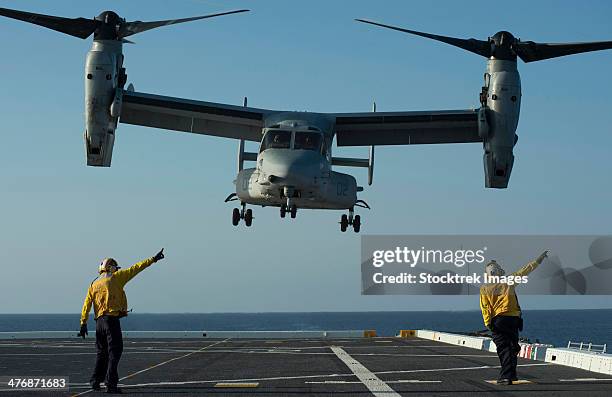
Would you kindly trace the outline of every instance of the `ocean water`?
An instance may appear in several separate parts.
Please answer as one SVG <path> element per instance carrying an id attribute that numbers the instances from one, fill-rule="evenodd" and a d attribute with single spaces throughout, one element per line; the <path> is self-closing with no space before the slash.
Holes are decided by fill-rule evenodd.
<path id="1" fill-rule="evenodd" d="M 416 312 L 324 312 L 302 313 L 217 313 L 151 314 L 139 313 L 131 314 L 122 320 L 122 329 L 127 330 L 276 330 L 327 330 L 376 329 L 379 336 L 393 336 L 401 329 L 428 329 L 451 332 L 472 332 L 484 329 L 480 312 L 476 311 L 438 311 L 434 312 L 418 311 Z M 612 309 L 596 310 L 541 310 L 524 312 L 525 328 L 521 336 L 558 346 L 567 345 L 568 340 L 590 342 L 598 344 L 608 343 L 608 351 L 612 351 Z M 0 314 L 0 331 L 65 330 L 75 330 L 75 336 L 79 327 L 79 314 Z M 90 332 L 95 327 L 90 320 Z"/>

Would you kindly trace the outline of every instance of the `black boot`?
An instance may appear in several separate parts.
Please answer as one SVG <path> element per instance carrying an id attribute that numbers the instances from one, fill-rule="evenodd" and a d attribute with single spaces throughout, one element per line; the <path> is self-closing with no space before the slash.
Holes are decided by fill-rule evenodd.
<path id="1" fill-rule="evenodd" d="M 100 382 L 92 380 L 92 381 L 89 382 L 91 389 L 95 391 L 101 391 Z"/>
<path id="2" fill-rule="evenodd" d="M 122 391 L 119 387 L 115 386 L 107 386 L 107 388 L 106 393 L 111 394 L 122 394 Z"/>

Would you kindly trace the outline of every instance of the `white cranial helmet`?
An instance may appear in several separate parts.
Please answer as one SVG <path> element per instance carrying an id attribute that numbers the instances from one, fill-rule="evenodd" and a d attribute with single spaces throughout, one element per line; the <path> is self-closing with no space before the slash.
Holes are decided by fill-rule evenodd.
<path id="1" fill-rule="evenodd" d="M 502 276 L 506 275 L 504 270 L 495 260 L 491 260 L 485 267 L 485 271 L 488 276 Z"/>
<path id="2" fill-rule="evenodd" d="M 108 272 L 112 273 L 116 271 L 120 268 L 117 263 L 113 258 L 105 258 L 101 263 L 99 266 L 99 272 L 100 274 Z"/>

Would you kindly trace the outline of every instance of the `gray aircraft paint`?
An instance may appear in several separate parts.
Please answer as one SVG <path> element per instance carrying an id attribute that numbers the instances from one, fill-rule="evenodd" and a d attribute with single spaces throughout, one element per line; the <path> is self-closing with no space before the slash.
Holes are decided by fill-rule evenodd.
<path id="1" fill-rule="evenodd" d="M 120 80 L 120 72 L 122 68 L 124 57 L 122 53 L 122 42 L 114 40 L 94 40 L 93 45 L 86 58 L 85 75 L 85 131 L 84 136 L 87 160 L 87 165 L 109 167 L 111 163 L 115 134 L 120 113 L 123 90 Z"/>
<path id="2" fill-rule="evenodd" d="M 521 93 L 521 84 L 516 61 L 491 58 L 487 63 L 487 69 L 485 75 L 485 87 L 487 87 L 486 110 L 489 131 L 484 141 L 484 149 L 485 181 L 486 187 L 506 187 L 511 173 L 514 161 L 513 148 L 515 144 L 520 111 Z"/>

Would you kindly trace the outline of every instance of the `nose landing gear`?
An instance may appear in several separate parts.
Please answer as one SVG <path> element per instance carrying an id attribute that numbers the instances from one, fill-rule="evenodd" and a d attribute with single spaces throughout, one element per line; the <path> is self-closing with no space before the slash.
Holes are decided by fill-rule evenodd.
<path id="1" fill-rule="evenodd" d="M 251 209 L 246 209 L 246 203 L 241 203 L 242 209 L 234 208 L 232 214 L 232 223 L 235 227 L 239 224 L 241 219 L 243 219 L 247 227 L 250 227 L 252 225 L 253 217 L 253 213 Z"/>
<path id="2" fill-rule="evenodd" d="M 354 215 L 354 209 L 350 207 L 348 217 L 346 213 L 341 216 L 340 224 L 340 228 L 342 232 L 346 232 L 349 225 L 352 226 L 355 233 L 359 233 L 361 226 L 361 219 L 360 215 Z"/>
<path id="3" fill-rule="evenodd" d="M 285 205 L 287 204 L 282 204 L 280 208 L 280 214 L 281 218 L 285 218 L 287 212 L 289 212 L 291 217 L 292 218 L 296 218 L 297 213 L 297 209 L 296 205 L 292 204 L 289 206 Z"/>

